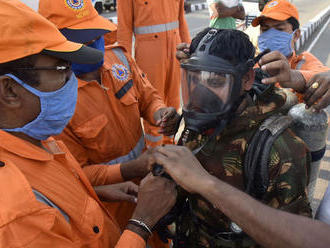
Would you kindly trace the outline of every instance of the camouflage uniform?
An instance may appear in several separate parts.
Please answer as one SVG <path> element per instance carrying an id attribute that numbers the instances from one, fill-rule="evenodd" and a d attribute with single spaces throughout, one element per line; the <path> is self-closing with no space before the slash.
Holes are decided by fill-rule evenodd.
<path id="1" fill-rule="evenodd" d="M 243 167 L 244 157 L 249 141 L 263 121 L 272 115 L 280 112 L 285 103 L 286 95 L 281 89 L 272 89 L 270 94 L 259 99 L 252 104 L 252 100 L 242 112 L 228 124 L 226 129 L 217 137 L 209 141 L 196 156 L 203 166 L 212 174 L 244 192 Z M 307 174 L 310 164 L 310 155 L 303 141 L 294 134 L 290 129 L 286 129 L 275 141 L 270 151 L 269 173 L 270 183 L 262 202 L 275 208 L 306 216 L 311 216 L 311 210 L 306 196 Z M 180 217 L 176 224 L 178 229 L 187 236 L 188 247 L 192 248 L 197 247 L 258 247 L 255 242 L 245 236 L 235 243 L 229 240 L 233 237 L 230 228 L 230 220 L 199 195 L 187 195 L 190 210 Z M 200 146 L 207 140 L 209 136 L 194 133 L 185 129 L 179 143 L 188 147 L 192 150 Z M 247 97 L 244 102 L 249 102 Z"/>

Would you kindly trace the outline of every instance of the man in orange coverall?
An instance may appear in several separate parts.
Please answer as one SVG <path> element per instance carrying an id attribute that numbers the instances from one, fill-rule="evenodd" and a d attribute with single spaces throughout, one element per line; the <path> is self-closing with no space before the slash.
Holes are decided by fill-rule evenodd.
<path id="1" fill-rule="evenodd" d="M 329 68 L 323 65 L 318 59 L 308 52 L 302 52 L 301 54 L 297 55 L 294 49 L 294 44 L 300 38 L 299 19 L 299 15 L 295 6 L 288 1 L 284 0 L 273 0 L 266 4 L 260 16 L 256 18 L 252 21 L 252 26 L 257 27 L 259 24 L 261 33 L 258 39 L 258 46 L 261 51 L 265 50 L 267 48 L 275 52 L 263 56 L 259 64 L 261 65 L 263 70 L 268 72 L 273 77 L 263 79 L 263 83 L 267 84 L 272 83 L 278 83 L 281 87 L 294 89 L 297 93 L 301 102 L 303 99 L 302 94 L 306 89 L 306 82 L 310 81 L 315 74 L 329 70 Z M 281 75 L 280 77 L 276 75 Z"/>
<path id="2" fill-rule="evenodd" d="M 0 28 L 3 32 L 0 38 L 0 140 L 0 206 L 0 247 L 93 247 L 142 248 L 150 234 L 149 230 L 175 203 L 175 186 L 170 181 L 149 176 L 142 181 L 138 196 L 138 204 L 133 216 L 122 235 L 116 222 L 102 205 L 97 195 L 104 197 L 112 192 L 111 187 L 93 188 L 77 162 L 62 142 L 56 141 L 49 137 L 61 132 L 74 112 L 77 95 L 77 80 L 70 68 L 70 63 L 95 63 L 102 60 L 103 56 L 99 51 L 66 40 L 54 25 L 18 0 L 0 0 Z"/>
<path id="3" fill-rule="evenodd" d="M 190 37 L 184 14 L 184 0 L 160 0 L 156 1 L 148 0 L 120 0 L 117 7 L 118 19 L 118 34 L 117 39 L 119 44 L 123 46 L 131 53 L 132 47 L 132 36 L 135 35 L 135 58 L 137 63 L 146 74 L 152 84 L 158 91 L 167 106 L 171 106 L 178 109 L 180 104 L 180 68 L 178 62 L 175 58 L 176 49 L 176 45 L 182 42 L 190 42 Z M 158 128 L 144 122 L 144 126 L 146 134 L 147 145 L 154 147 L 163 143 L 172 143 L 173 139 L 162 137 L 158 132 Z"/>
<path id="4" fill-rule="evenodd" d="M 111 37 L 111 31 L 116 31 L 116 26 L 103 17 L 99 16 L 89 0 L 81 3 L 81 8 L 72 8 L 67 1 L 56 2 L 49 0 L 40 0 L 38 11 L 58 27 L 68 40 L 88 44 L 103 51 L 105 48 L 104 62 L 91 65 L 72 64 L 72 68 L 78 78 L 78 99 L 75 114 L 63 132 L 58 138 L 63 141 L 81 165 L 93 186 L 113 183 L 115 175 L 121 174 L 118 169 L 128 164 L 142 163 L 143 156 L 135 160 L 145 149 L 145 142 L 140 118 L 142 117 L 154 125 L 160 122 L 165 132 L 175 128 L 178 116 L 174 108 L 166 108 L 161 98 L 131 57 L 121 46 L 92 45 L 98 44 L 105 34 Z M 114 215 L 120 226 L 124 228 L 136 205 L 133 201 L 116 203 L 106 204 L 110 212 Z M 153 244 L 158 235 L 154 235 L 149 243 Z M 131 170 L 139 167 L 132 165 Z M 125 177 L 126 181 L 133 177 Z M 158 245 L 153 247 L 162 247 Z"/>

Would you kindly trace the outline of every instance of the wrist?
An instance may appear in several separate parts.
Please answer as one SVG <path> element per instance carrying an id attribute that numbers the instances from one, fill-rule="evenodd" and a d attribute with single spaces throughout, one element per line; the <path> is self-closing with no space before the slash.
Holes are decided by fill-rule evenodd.
<path id="1" fill-rule="evenodd" d="M 143 228 L 129 223 L 126 227 L 126 229 L 131 231 L 135 233 L 145 240 L 146 243 L 148 239 L 151 236 L 149 232 L 145 231 Z"/>
<path id="2" fill-rule="evenodd" d="M 150 230 L 152 230 L 155 225 L 157 222 L 156 220 L 156 222 L 149 217 L 151 216 L 144 214 L 138 212 L 141 212 L 137 209 L 136 209 L 132 216 L 132 219 L 134 219 L 142 222 L 147 225 Z"/>
<path id="3" fill-rule="evenodd" d="M 133 179 L 137 177 L 139 177 L 138 173 L 136 168 L 139 166 L 136 166 L 136 160 L 132 160 L 124 163 L 121 163 L 120 167 L 120 171 L 122 176 L 125 182 L 126 181 Z"/>
<path id="4" fill-rule="evenodd" d="M 305 90 L 306 81 L 302 74 L 297 70 L 292 70 L 291 68 L 290 72 L 290 76 L 292 84 L 293 84 L 291 88 L 298 92 L 303 93 Z"/>

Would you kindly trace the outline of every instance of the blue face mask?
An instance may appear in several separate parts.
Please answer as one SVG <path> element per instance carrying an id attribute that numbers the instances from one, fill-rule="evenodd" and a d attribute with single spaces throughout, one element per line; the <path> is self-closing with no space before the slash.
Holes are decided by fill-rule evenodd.
<path id="1" fill-rule="evenodd" d="M 277 30 L 273 28 L 271 28 L 265 32 L 261 33 L 258 39 L 258 46 L 261 52 L 262 52 L 268 48 L 272 51 L 277 51 L 281 52 L 284 56 L 288 57 L 292 55 L 293 51 L 293 47 L 291 46 L 291 42 L 293 38 L 294 32 L 290 34 L 290 33 L 285 32 Z"/>
<path id="2" fill-rule="evenodd" d="M 2 129 L 10 132 L 21 132 L 35 139 L 40 140 L 45 140 L 49 137 L 53 135 L 57 135 L 61 133 L 73 115 L 74 114 L 77 98 L 77 90 L 78 82 L 73 72 L 70 78 L 63 87 L 55 91 L 49 92 L 42 92 L 28 85 L 18 78 L 12 74 L 7 74 L 5 75 L 11 78 L 24 87 L 24 88 L 40 98 L 41 110 L 37 118 L 22 127 L 10 129 Z"/>
<path id="3" fill-rule="evenodd" d="M 76 76 L 87 73 L 92 72 L 98 69 L 103 65 L 104 61 L 104 60 L 101 61 L 95 64 L 84 64 L 72 63 L 71 67 Z M 92 43 L 88 45 L 88 46 L 99 50 L 103 52 L 104 55 L 105 47 L 105 43 L 104 38 L 102 35 L 100 38 L 96 40 Z"/>

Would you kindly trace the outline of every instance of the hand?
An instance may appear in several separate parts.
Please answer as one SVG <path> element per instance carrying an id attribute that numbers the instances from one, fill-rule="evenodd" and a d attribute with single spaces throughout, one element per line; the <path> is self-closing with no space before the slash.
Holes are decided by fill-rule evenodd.
<path id="1" fill-rule="evenodd" d="M 291 88 L 297 91 L 302 92 L 304 89 L 305 84 L 305 80 L 301 73 L 296 70 L 292 70 L 288 61 L 286 57 L 276 50 L 265 55 L 259 60 L 259 64 L 262 70 L 268 73 L 271 77 L 262 79 L 262 83 L 266 84 L 279 83 L 281 87 L 286 88 Z"/>
<path id="2" fill-rule="evenodd" d="M 182 43 L 178 44 L 176 48 L 177 52 L 176 53 L 176 57 L 181 63 L 190 58 L 190 54 L 189 47 L 190 45 L 186 43 Z"/>
<path id="3" fill-rule="evenodd" d="M 173 107 L 169 107 L 167 108 L 162 108 L 157 111 L 154 116 L 154 117 L 156 121 L 156 126 L 160 126 L 162 128 L 157 132 L 159 133 L 168 136 L 174 135 L 177 131 L 179 124 L 178 124 L 181 119 L 180 116 Z"/>
<path id="4" fill-rule="evenodd" d="M 154 160 L 150 162 L 161 164 L 164 168 L 165 172 L 169 174 L 175 182 L 188 191 L 192 193 L 198 193 L 204 186 L 203 182 L 205 182 L 211 175 L 206 171 L 195 157 L 188 148 L 182 146 L 166 145 L 167 146 L 158 147 L 153 150 L 153 154 Z"/>
<path id="5" fill-rule="evenodd" d="M 135 203 L 137 202 L 138 187 L 135 183 L 131 182 L 126 182 L 122 183 L 108 185 L 98 186 L 94 187 L 95 191 L 100 199 L 103 201 L 111 202 L 118 201 L 127 201 Z"/>
<path id="6" fill-rule="evenodd" d="M 139 189 L 137 206 L 133 214 L 132 218 L 143 221 L 151 230 L 157 222 L 172 209 L 176 201 L 177 192 L 175 186 L 176 186 L 174 182 L 165 178 L 161 177 L 156 177 L 150 174 L 141 181 Z"/>
<path id="7" fill-rule="evenodd" d="M 324 108 L 326 108 L 330 103 L 330 71 L 326 71 L 328 72 L 319 73 L 313 76 L 309 82 L 307 84 L 307 88 L 304 94 L 304 100 L 308 108 L 312 106 L 317 112 Z M 313 88 L 312 85 L 316 82 L 317 82 L 319 86 L 317 88 Z"/>
<path id="8" fill-rule="evenodd" d="M 154 148 L 150 148 L 140 155 L 137 159 L 122 163 L 120 167 L 121 174 L 123 178 L 125 181 L 130 180 L 136 178 L 141 178 L 146 176 L 150 171 L 150 164 L 149 160 L 152 159 L 152 149 Z"/>

